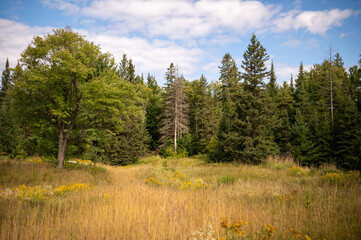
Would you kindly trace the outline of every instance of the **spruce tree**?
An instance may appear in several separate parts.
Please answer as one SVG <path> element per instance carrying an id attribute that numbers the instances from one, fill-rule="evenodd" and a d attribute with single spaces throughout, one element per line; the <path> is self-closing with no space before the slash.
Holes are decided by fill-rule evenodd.
<path id="1" fill-rule="evenodd" d="M 11 80 L 11 73 L 9 65 L 9 63 L 8 58 L 6 61 L 5 68 L 2 73 L 1 83 L 0 96 L 0 105 L 3 102 L 6 95 L 6 93 L 10 86 Z"/>
<path id="2" fill-rule="evenodd" d="M 219 79 L 221 83 L 220 99 L 222 103 L 222 114 L 219 125 L 218 129 L 216 149 L 210 153 L 210 160 L 214 162 L 231 161 L 235 161 L 237 157 L 233 152 L 236 151 L 235 147 L 231 147 L 232 141 L 230 141 L 231 137 L 234 132 L 233 126 L 236 120 L 235 118 L 236 98 L 237 95 L 240 90 L 240 77 L 238 69 L 234 60 L 229 53 L 226 53 L 223 58 L 221 62 L 222 65 L 219 67 L 220 71 L 220 77 Z"/>
<path id="3" fill-rule="evenodd" d="M 163 93 L 161 89 L 158 85 L 154 77 L 148 74 L 147 79 L 147 87 L 151 90 L 149 94 L 148 100 L 146 106 L 146 129 L 150 136 L 149 141 L 149 146 L 151 150 L 157 150 L 160 144 L 160 135 L 161 137 L 160 131 L 161 125 L 163 118 L 163 111 L 164 113 L 163 104 Z"/>
<path id="4" fill-rule="evenodd" d="M 245 89 L 254 94 L 258 94 L 264 85 L 264 80 L 269 74 L 266 67 L 265 62 L 269 60 L 269 56 L 266 51 L 266 50 L 257 39 L 255 34 L 253 34 L 251 39 L 251 43 L 248 45 L 247 49 L 243 55 L 244 59 L 241 66 L 244 70 L 244 74 L 243 72 L 242 76 L 246 84 Z"/>
<path id="5" fill-rule="evenodd" d="M 294 109 L 294 101 L 291 88 L 285 81 L 283 85 L 280 89 L 276 97 L 276 113 L 275 113 L 278 117 L 278 123 L 274 131 L 275 141 L 280 149 L 281 153 L 290 154 L 291 152 L 291 120 Z"/>
<path id="6" fill-rule="evenodd" d="M 306 82 L 306 77 L 304 71 L 303 63 L 301 61 L 299 68 L 299 72 L 296 80 L 295 81 L 295 90 L 294 94 L 295 102 L 298 107 L 303 104 L 305 103 L 301 101 L 305 100 L 304 96 L 306 91 L 306 86 L 305 88 Z"/>
<path id="7" fill-rule="evenodd" d="M 213 106 L 212 99 L 208 84 L 206 78 L 202 74 L 199 80 L 192 81 L 189 85 L 188 90 L 189 108 L 190 132 L 192 136 L 192 150 L 191 154 L 205 153 L 206 147 L 210 141 L 213 135 L 212 123 L 213 121 L 212 116 Z"/>
<path id="8" fill-rule="evenodd" d="M 298 163 L 302 165 L 309 165 L 314 164 L 317 160 L 318 154 L 317 156 L 318 150 L 311 138 L 311 133 L 307 123 L 305 120 L 303 115 L 300 109 L 296 109 L 296 112 L 294 122 L 292 126 L 292 137 L 293 139 L 292 144 L 292 148 L 291 150 L 292 154 Z"/>
<path id="9" fill-rule="evenodd" d="M 242 67 L 245 71 L 243 74 L 244 84 L 237 84 L 233 95 L 230 95 L 230 101 L 225 101 L 223 108 L 223 113 L 219 129 L 217 150 L 211 156 L 211 160 L 216 161 L 234 161 L 250 163 L 259 163 L 268 155 L 277 153 L 277 147 L 273 140 L 271 129 L 271 123 L 268 116 L 271 114 L 268 102 L 267 94 L 264 88 L 264 79 L 268 74 L 265 63 L 269 58 L 264 48 L 253 33 L 251 41 L 244 55 L 244 59 Z"/>
<path id="10" fill-rule="evenodd" d="M 123 56 L 118 68 L 118 73 L 121 77 L 122 79 L 130 82 L 134 84 L 139 83 L 140 81 L 140 77 L 137 78 L 135 74 L 135 67 L 133 64 L 132 59 L 128 59 L 125 53 Z"/>
<path id="11" fill-rule="evenodd" d="M 276 81 L 277 79 L 275 74 L 274 69 L 273 61 L 272 60 L 271 67 L 269 78 L 269 84 L 268 82 L 267 87 L 270 97 L 273 98 L 276 96 L 278 89 Z"/>
<path id="12" fill-rule="evenodd" d="M 178 75 L 178 70 L 172 62 L 166 73 L 166 82 L 164 106 L 164 119 L 162 123 L 161 134 L 161 138 L 160 140 L 163 146 L 173 140 L 174 148 L 174 152 L 177 153 L 177 142 L 184 134 L 188 133 L 188 104 L 186 100 L 185 89 L 185 81 L 184 77 Z"/>

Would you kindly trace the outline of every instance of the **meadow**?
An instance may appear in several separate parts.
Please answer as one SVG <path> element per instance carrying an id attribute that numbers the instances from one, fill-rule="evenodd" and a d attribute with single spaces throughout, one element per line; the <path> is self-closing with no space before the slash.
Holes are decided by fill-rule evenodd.
<path id="1" fill-rule="evenodd" d="M 0 239 L 241 239 L 361 239 L 361 180 L 359 171 L 343 172 L 330 165 L 316 169 L 300 167 L 290 159 L 270 158 L 262 165 L 256 165 L 206 163 L 204 157 L 163 159 L 158 156 L 152 156 L 141 159 L 136 165 L 121 167 L 98 164 L 94 166 L 89 162 L 77 160 L 67 164 L 64 170 L 56 169 L 52 163 L 40 158 L 16 160 L 0 159 Z"/>

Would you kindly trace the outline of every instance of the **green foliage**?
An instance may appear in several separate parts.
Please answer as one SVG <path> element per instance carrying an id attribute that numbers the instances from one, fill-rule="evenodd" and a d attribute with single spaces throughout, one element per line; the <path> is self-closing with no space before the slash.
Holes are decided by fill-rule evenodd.
<path id="1" fill-rule="evenodd" d="M 250 43 L 244 55 L 244 59 L 242 67 L 246 72 L 242 75 L 244 79 L 244 85 L 239 83 L 227 91 L 223 91 L 224 95 L 223 113 L 219 128 L 218 141 L 218 145 L 216 151 L 210 154 L 210 160 L 216 162 L 223 161 L 252 163 L 256 164 L 261 162 L 267 156 L 277 152 L 277 147 L 274 142 L 270 127 L 271 123 L 269 117 L 271 113 L 266 93 L 263 87 L 264 85 L 263 80 L 268 74 L 265 66 L 265 62 L 268 58 L 266 51 L 253 34 Z M 236 64 L 227 64 L 233 62 L 226 54 L 222 62 L 221 72 L 237 72 L 232 70 Z M 227 80 L 223 79 L 223 83 L 234 82 L 232 78 Z M 223 88 L 227 89 L 228 85 L 222 84 Z M 233 76 L 229 73 L 227 76 Z"/>
<path id="2" fill-rule="evenodd" d="M 11 71 L 9 65 L 9 63 L 8 58 L 6 61 L 5 68 L 2 73 L 1 81 L 0 98 L 0 108 L 4 101 L 7 93 L 8 88 L 9 89 L 11 82 Z"/>
<path id="3" fill-rule="evenodd" d="M 191 147 L 187 151 L 192 155 L 208 152 L 206 147 L 210 141 L 211 141 L 212 137 L 216 135 L 216 131 L 218 124 L 220 106 L 221 105 L 217 104 L 218 99 L 213 99 L 215 98 L 212 94 L 211 89 L 207 82 L 206 78 L 202 75 L 199 80 L 195 80 L 189 83 L 186 90 L 188 96 L 189 108 L 189 118 L 190 132 L 192 139 Z"/>
<path id="4" fill-rule="evenodd" d="M 171 63 L 166 73 L 166 85 L 164 97 L 164 117 L 162 123 L 161 133 L 161 137 L 160 141 L 164 147 L 170 140 L 173 140 L 174 147 L 174 151 L 177 152 L 177 142 L 179 138 L 188 133 L 189 129 L 188 124 L 188 115 L 189 105 L 186 98 L 185 89 L 186 81 L 183 76 L 179 76 L 177 67 L 175 67 L 173 63 Z"/>
<path id="5" fill-rule="evenodd" d="M 311 139 L 311 133 L 300 110 L 297 108 L 296 112 L 294 125 L 292 127 L 292 137 L 293 139 L 291 153 L 300 164 L 305 165 L 314 164 L 317 160 L 317 154 L 318 150 L 315 146 Z"/>
<path id="6" fill-rule="evenodd" d="M 146 108 L 146 127 L 147 131 L 150 136 L 148 145 L 151 150 L 155 150 L 159 148 L 160 142 L 161 132 L 160 134 L 161 125 L 163 118 L 164 110 L 163 103 L 164 105 L 163 98 L 163 93 L 161 89 L 158 85 L 154 77 L 148 74 L 147 81 L 147 85 L 150 91 L 147 101 Z"/>
<path id="7" fill-rule="evenodd" d="M 246 89 L 251 92 L 255 94 L 260 91 L 264 84 L 264 80 L 269 74 L 266 67 L 265 62 L 269 60 L 269 56 L 266 51 L 266 50 L 261 44 L 259 40 L 257 39 L 255 34 L 253 34 L 250 41 L 251 41 L 243 55 L 244 59 L 241 66 L 245 71 L 242 75 L 245 82 Z"/>
<path id="8" fill-rule="evenodd" d="M 235 182 L 235 177 L 232 175 L 226 175 L 218 177 L 217 182 L 219 184 L 224 184 L 226 185 L 231 184 Z"/>
<path id="9" fill-rule="evenodd" d="M 102 54 L 99 47 L 86 40 L 79 34 L 68 28 L 54 30 L 53 34 L 48 34 L 41 37 L 35 37 L 32 42 L 22 54 L 19 67 L 14 70 L 14 86 L 11 90 L 11 95 L 14 100 L 12 108 L 18 120 L 28 131 L 30 136 L 36 136 L 43 139 L 42 135 L 36 134 L 46 129 L 50 129 L 51 134 L 57 136 L 58 155 L 59 167 L 63 166 L 66 151 L 70 150 L 79 153 L 79 149 L 72 149 L 68 145 L 72 143 L 79 143 L 79 139 L 86 137 L 87 130 L 91 128 L 102 128 L 110 125 L 113 131 L 121 131 L 124 119 L 129 115 L 133 115 L 141 107 L 134 107 L 138 96 L 132 88 L 117 75 L 113 59 L 107 54 Z"/>

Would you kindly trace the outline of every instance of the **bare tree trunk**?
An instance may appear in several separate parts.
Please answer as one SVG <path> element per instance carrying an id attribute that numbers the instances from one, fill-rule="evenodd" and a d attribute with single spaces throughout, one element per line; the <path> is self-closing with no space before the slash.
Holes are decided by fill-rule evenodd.
<path id="1" fill-rule="evenodd" d="M 175 101 L 175 115 L 174 122 L 175 120 L 174 127 L 174 148 L 176 154 L 177 152 L 177 132 L 178 128 L 177 123 L 178 118 L 177 117 L 177 101 Z"/>
<path id="2" fill-rule="evenodd" d="M 62 124 L 59 130 L 59 134 L 58 149 L 58 155 L 57 157 L 58 161 L 57 168 L 64 168 L 65 159 L 65 155 L 67 146 L 67 141 L 68 140 L 64 139 L 64 124 Z"/>
<path id="3" fill-rule="evenodd" d="M 330 47 L 330 60 L 329 58 L 330 64 L 330 103 L 331 119 L 331 126 L 333 126 L 334 122 L 334 111 L 333 94 L 333 81 L 332 64 L 332 47 Z"/>

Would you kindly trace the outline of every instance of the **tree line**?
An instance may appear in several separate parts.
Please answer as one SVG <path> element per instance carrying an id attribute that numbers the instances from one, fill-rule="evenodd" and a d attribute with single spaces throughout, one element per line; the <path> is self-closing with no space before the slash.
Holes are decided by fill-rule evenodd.
<path id="1" fill-rule="evenodd" d="M 58 168 L 63 168 L 66 158 L 79 157 L 115 164 L 130 164 L 136 162 L 139 157 L 149 152 L 156 152 L 164 156 L 181 156 L 207 154 L 210 162 L 236 162 L 259 164 L 269 155 L 293 156 L 301 165 L 318 166 L 329 162 L 345 169 L 361 169 L 361 61 L 347 71 L 340 55 L 331 51 L 329 58 L 305 71 L 301 62 L 298 75 L 282 85 L 278 85 L 272 61 L 270 70 L 265 66 L 270 56 L 253 33 L 239 67 L 229 53 L 225 54 L 219 66 L 220 76 L 218 81 L 208 82 L 204 75 L 193 81 L 187 81 L 172 62 L 165 74 L 165 87 L 159 86 L 154 76 L 136 75 L 133 61 L 124 54 L 120 63 L 116 64 L 112 56 L 101 52 L 99 47 L 67 27 L 42 36 L 36 36 L 22 53 L 17 65 L 11 69 L 7 60 L 3 73 L 0 95 L 0 154 L 16 157 L 38 154 L 58 159 Z"/>

